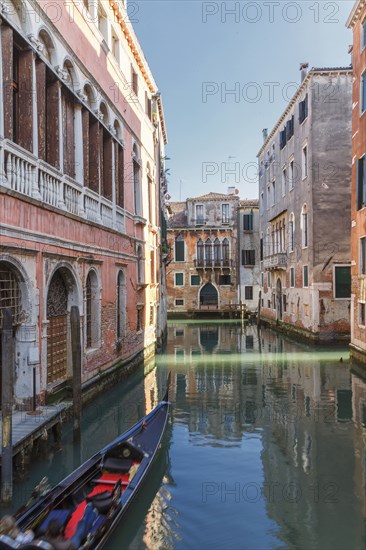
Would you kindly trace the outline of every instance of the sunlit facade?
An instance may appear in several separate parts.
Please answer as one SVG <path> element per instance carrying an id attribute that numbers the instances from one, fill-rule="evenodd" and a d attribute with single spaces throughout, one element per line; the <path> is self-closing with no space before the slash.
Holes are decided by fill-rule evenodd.
<path id="1" fill-rule="evenodd" d="M 157 342 L 162 339 L 166 324 L 165 267 L 161 254 L 165 186 L 164 147 L 167 140 L 161 96 L 127 15 L 125 3 L 121 1 L 74 0 L 49 3 L 24 0 L 6 0 L 1 3 L 0 28 L 0 70 L 2 74 L 0 89 L 0 154 L 1 179 L 0 202 L 0 295 L 2 307 L 11 308 L 16 339 L 17 363 L 14 392 L 17 403 L 28 403 L 35 393 L 39 401 L 44 401 L 46 395 L 68 386 L 73 377 L 70 317 L 71 306 L 78 306 L 81 318 L 82 382 L 88 381 L 114 365 L 154 353 Z"/>
<path id="2" fill-rule="evenodd" d="M 366 5 L 364 1 L 357 1 L 346 24 L 353 32 L 352 64 L 354 73 L 353 90 L 352 135 L 352 193 L 351 214 L 352 218 L 351 237 L 352 281 L 351 327 L 351 352 L 353 356 L 366 364 L 366 221 L 365 217 L 366 209 L 366 165 L 365 161 L 366 147 L 366 33 Z"/>

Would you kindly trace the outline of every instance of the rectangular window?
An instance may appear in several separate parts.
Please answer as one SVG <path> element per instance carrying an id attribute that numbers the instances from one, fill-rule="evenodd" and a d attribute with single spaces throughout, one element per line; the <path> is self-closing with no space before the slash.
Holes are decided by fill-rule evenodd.
<path id="1" fill-rule="evenodd" d="M 268 287 L 271 287 L 271 276 L 270 272 L 268 272 L 267 277 L 267 283 Z"/>
<path id="2" fill-rule="evenodd" d="M 244 231 L 253 231 L 253 211 L 249 212 L 251 213 L 244 214 L 243 219 L 243 223 Z"/>
<path id="3" fill-rule="evenodd" d="M 294 188 L 295 175 L 294 166 L 294 160 L 291 160 L 289 165 L 290 169 L 289 180 L 289 188 L 290 190 Z"/>
<path id="4" fill-rule="evenodd" d="M 202 225 L 204 222 L 204 216 L 203 205 L 196 205 L 195 209 L 196 213 L 196 225 Z"/>
<path id="5" fill-rule="evenodd" d="M 191 275 L 191 277 L 190 281 L 191 286 L 200 286 L 201 282 L 200 277 L 199 275 Z"/>
<path id="6" fill-rule="evenodd" d="M 260 261 L 263 261 L 264 255 L 264 241 L 262 237 L 260 240 Z"/>
<path id="7" fill-rule="evenodd" d="M 303 287 L 306 288 L 309 286 L 308 283 L 308 266 L 304 266 L 303 269 Z"/>
<path id="8" fill-rule="evenodd" d="M 305 99 L 301 102 L 299 104 L 299 123 L 302 124 L 307 117 L 308 115 L 308 94 L 306 94 Z"/>
<path id="9" fill-rule="evenodd" d="M 135 70 L 131 66 L 131 77 L 132 89 L 136 96 L 138 95 L 138 76 Z"/>
<path id="10" fill-rule="evenodd" d="M 359 262 L 360 268 L 360 274 L 365 275 L 366 273 L 366 237 L 364 237 L 360 239 L 360 264 Z"/>
<path id="11" fill-rule="evenodd" d="M 184 300 L 182 299 L 176 299 L 175 301 L 175 305 L 178 306 L 184 306 Z"/>
<path id="12" fill-rule="evenodd" d="M 287 170 L 285 169 L 283 169 L 282 174 L 282 196 L 284 196 L 286 195 L 287 181 Z"/>
<path id="13" fill-rule="evenodd" d="M 253 300 L 253 286 L 246 286 L 245 289 L 245 300 L 249 300 L 247 301 Z"/>
<path id="14" fill-rule="evenodd" d="M 152 305 L 150 305 L 150 325 L 153 325 L 154 323 L 154 306 Z"/>
<path id="15" fill-rule="evenodd" d="M 184 286 L 184 273 L 175 273 L 175 286 Z"/>
<path id="16" fill-rule="evenodd" d="M 137 332 L 141 331 L 143 328 L 143 307 L 138 307 L 137 310 L 137 324 L 136 328 Z"/>
<path id="17" fill-rule="evenodd" d="M 359 325 L 361 326 L 365 326 L 366 324 L 366 305 L 363 303 L 359 303 Z"/>
<path id="18" fill-rule="evenodd" d="M 366 73 L 363 73 L 362 78 L 362 111 L 363 113 L 366 109 Z"/>
<path id="19" fill-rule="evenodd" d="M 363 327 L 366 326 L 366 304 L 363 304 L 359 303 L 358 306 L 358 324 Z"/>
<path id="20" fill-rule="evenodd" d="M 264 285 L 264 272 L 262 272 L 261 275 L 261 286 L 263 289 Z"/>
<path id="21" fill-rule="evenodd" d="M 219 284 L 222 285 L 231 285 L 231 276 L 229 275 L 220 275 L 219 278 Z"/>
<path id="22" fill-rule="evenodd" d="M 287 298 L 285 294 L 283 296 L 283 310 L 286 314 L 287 310 Z"/>
<path id="23" fill-rule="evenodd" d="M 302 179 L 305 179 L 308 175 L 308 150 L 306 145 L 302 150 Z"/>
<path id="24" fill-rule="evenodd" d="M 357 172 L 356 176 L 357 186 L 357 211 L 364 207 L 366 200 L 366 173 L 365 175 L 366 167 L 365 156 L 357 160 Z"/>
<path id="25" fill-rule="evenodd" d="M 351 266 L 335 266 L 335 298 L 341 298 L 346 299 L 351 297 Z"/>
<path id="26" fill-rule="evenodd" d="M 267 209 L 269 209 L 271 198 L 271 189 L 269 185 L 267 188 Z"/>
<path id="27" fill-rule="evenodd" d="M 286 125 L 285 127 L 280 133 L 280 149 L 282 150 L 286 145 L 286 135 L 287 137 Z"/>
<path id="28" fill-rule="evenodd" d="M 222 223 L 226 223 L 225 224 L 229 223 L 230 219 L 229 218 L 229 208 L 230 208 L 229 204 L 222 204 Z"/>
<path id="29" fill-rule="evenodd" d="M 243 250 L 242 253 L 242 265 L 247 266 L 254 266 L 255 264 L 255 250 Z"/>
<path id="30" fill-rule="evenodd" d="M 267 300 L 267 305 L 268 309 L 271 309 L 271 300 Z"/>
<path id="31" fill-rule="evenodd" d="M 286 128 L 286 133 L 287 141 L 288 141 L 293 137 L 294 133 L 294 116 L 292 116 L 290 120 L 287 121 Z"/>
<path id="32" fill-rule="evenodd" d="M 276 188 L 275 179 L 272 183 L 272 206 L 276 205 L 275 204 L 275 200 Z"/>
<path id="33" fill-rule="evenodd" d="M 290 287 L 293 288 L 295 287 L 295 272 L 294 268 L 290 268 Z"/>
<path id="34" fill-rule="evenodd" d="M 185 260 L 185 243 L 182 237 L 178 237 L 175 241 L 175 261 L 178 262 L 184 262 Z"/>

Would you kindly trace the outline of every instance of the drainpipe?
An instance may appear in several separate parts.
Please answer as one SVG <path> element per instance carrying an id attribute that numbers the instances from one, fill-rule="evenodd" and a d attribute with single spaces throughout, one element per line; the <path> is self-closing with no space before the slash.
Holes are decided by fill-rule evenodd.
<path id="1" fill-rule="evenodd" d="M 238 301 L 240 305 L 241 299 L 241 265 L 240 258 L 241 246 L 240 248 L 241 241 L 241 237 L 240 218 L 240 203 L 237 209 L 237 261 L 238 283 Z"/>

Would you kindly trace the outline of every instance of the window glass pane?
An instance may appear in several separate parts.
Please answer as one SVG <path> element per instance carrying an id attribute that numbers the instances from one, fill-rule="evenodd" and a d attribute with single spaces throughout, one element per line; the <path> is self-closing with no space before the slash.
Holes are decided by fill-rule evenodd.
<path id="1" fill-rule="evenodd" d="M 198 275 L 191 275 L 191 286 L 199 286 L 200 284 L 200 276 Z"/>
<path id="2" fill-rule="evenodd" d="M 351 298 L 351 268 L 348 266 L 337 266 L 335 269 L 335 298 Z"/>
<path id="3" fill-rule="evenodd" d="M 304 287 L 308 287 L 308 266 L 304 266 L 303 271 L 303 285 Z"/>
<path id="4" fill-rule="evenodd" d="M 185 261 L 185 253 L 184 255 L 185 249 L 185 244 L 183 240 L 176 240 L 175 243 L 175 261 Z"/>
<path id="5" fill-rule="evenodd" d="M 182 273 L 176 273 L 175 276 L 175 285 L 178 286 L 183 286 L 184 282 L 184 274 Z"/>

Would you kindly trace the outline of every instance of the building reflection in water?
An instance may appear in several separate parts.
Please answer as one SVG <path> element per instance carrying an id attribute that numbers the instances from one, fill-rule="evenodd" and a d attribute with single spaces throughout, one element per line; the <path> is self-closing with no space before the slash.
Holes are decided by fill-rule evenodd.
<path id="1" fill-rule="evenodd" d="M 347 548 L 352 537 L 352 547 L 364 548 L 365 538 L 366 498 L 365 494 L 366 478 L 366 389 L 365 382 L 356 374 L 350 372 L 347 354 L 342 350 L 310 347 L 285 339 L 276 333 L 251 326 L 244 329 L 237 325 L 203 326 L 176 323 L 169 327 L 167 355 L 175 361 L 172 394 L 175 398 L 174 419 L 176 424 L 187 425 L 191 445 L 240 446 L 250 432 L 260 434 L 262 449 L 260 457 L 263 470 L 262 494 L 266 503 L 267 515 L 280 526 L 279 537 L 287 547 L 298 547 L 300 541 L 311 542 L 313 548 Z"/>

